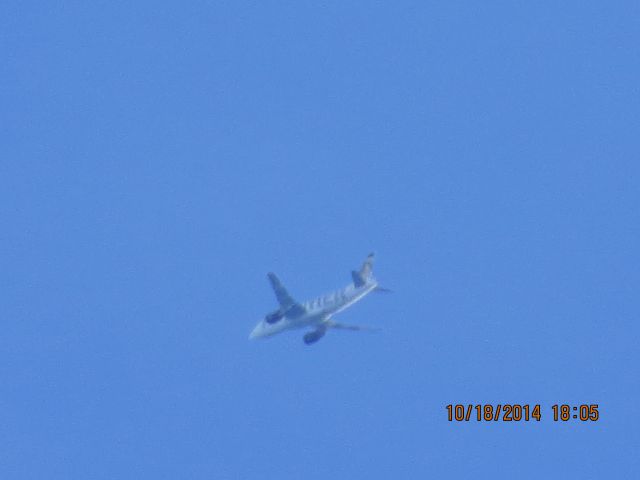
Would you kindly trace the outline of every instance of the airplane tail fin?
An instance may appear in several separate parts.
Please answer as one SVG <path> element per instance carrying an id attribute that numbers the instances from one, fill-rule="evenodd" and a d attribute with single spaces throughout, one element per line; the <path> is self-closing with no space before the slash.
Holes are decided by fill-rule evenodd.
<path id="1" fill-rule="evenodd" d="M 367 257 L 362 266 L 359 273 L 362 277 L 366 279 L 370 277 L 372 275 L 372 271 L 374 258 L 374 253 L 370 253 Z"/>
<path id="2" fill-rule="evenodd" d="M 351 272 L 354 284 L 355 287 L 359 287 L 364 286 L 369 279 L 372 278 L 372 270 L 374 258 L 374 253 L 370 253 L 367 257 L 359 271 L 353 271 Z"/>

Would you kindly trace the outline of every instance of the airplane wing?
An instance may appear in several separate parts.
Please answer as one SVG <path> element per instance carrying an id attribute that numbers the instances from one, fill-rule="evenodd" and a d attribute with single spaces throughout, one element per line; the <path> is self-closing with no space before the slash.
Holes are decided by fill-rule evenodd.
<path id="1" fill-rule="evenodd" d="M 304 307 L 293 299 L 289 294 L 278 278 L 274 273 L 270 272 L 267 275 L 278 302 L 287 317 L 294 318 L 303 315 L 306 311 Z"/>
<path id="2" fill-rule="evenodd" d="M 366 331 L 375 332 L 380 330 L 374 327 L 346 324 L 333 321 L 334 320 L 327 319 L 324 323 L 327 327 L 332 328 L 347 330 L 358 331 Z"/>

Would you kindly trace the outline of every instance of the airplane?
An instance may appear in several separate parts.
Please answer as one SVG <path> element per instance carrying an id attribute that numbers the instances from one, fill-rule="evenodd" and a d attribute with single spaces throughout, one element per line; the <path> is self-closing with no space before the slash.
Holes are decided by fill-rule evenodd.
<path id="1" fill-rule="evenodd" d="M 343 289 L 330 293 L 302 303 L 296 302 L 289 294 L 286 289 L 275 274 L 271 272 L 267 275 L 280 307 L 276 310 L 266 315 L 255 327 L 249 335 L 249 339 L 269 337 L 286 330 L 310 327 L 314 329 L 303 336 L 304 343 L 308 345 L 316 342 L 321 339 L 329 328 L 359 331 L 370 330 L 376 330 L 369 327 L 343 324 L 332 320 L 333 316 L 351 306 L 362 299 L 371 292 L 387 292 L 391 291 L 379 286 L 372 273 L 374 254 L 370 253 L 359 271 L 351 271 L 352 282 Z"/>

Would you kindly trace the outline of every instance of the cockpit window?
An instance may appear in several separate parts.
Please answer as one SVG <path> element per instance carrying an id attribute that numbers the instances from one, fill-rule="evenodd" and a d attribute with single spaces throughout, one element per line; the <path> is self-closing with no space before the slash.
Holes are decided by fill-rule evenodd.
<path id="1" fill-rule="evenodd" d="M 266 315 L 265 320 L 268 324 L 273 324 L 279 321 L 284 317 L 284 313 L 282 311 L 278 310 L 273 312 Z"/>

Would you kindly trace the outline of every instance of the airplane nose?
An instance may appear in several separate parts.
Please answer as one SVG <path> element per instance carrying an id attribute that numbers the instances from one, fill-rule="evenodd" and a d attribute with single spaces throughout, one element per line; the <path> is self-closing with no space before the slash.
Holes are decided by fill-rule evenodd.
<path id="1" fill-rule="evenodd" d="M 249 339 L 256 339 L 256 338 L 260 337 L 261 330 L 261 326 L 259 323 L 251 332 L 249 336 Z"/>

